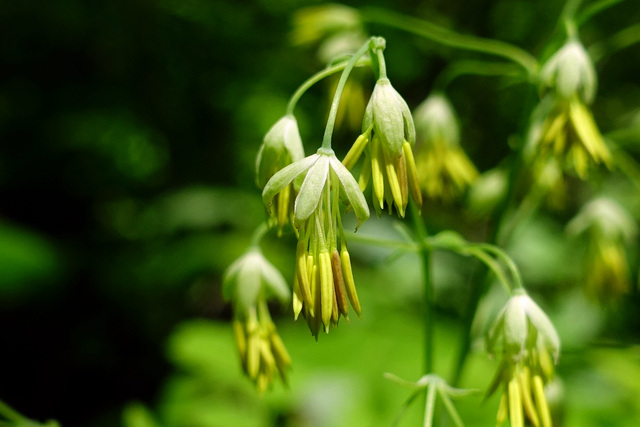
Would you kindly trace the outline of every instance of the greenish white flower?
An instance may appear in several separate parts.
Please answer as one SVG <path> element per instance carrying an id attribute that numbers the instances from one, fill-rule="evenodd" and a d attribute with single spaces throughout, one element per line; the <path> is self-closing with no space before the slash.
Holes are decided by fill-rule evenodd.
<path id="1" fill-rule="evenodd" d="M 300 175 L 304 178 L 294 205 L 293 223 L 298 231 L 298 242 L 296 254 L 296 273 L 294 281 L 293 307 L 296 318 L 302 312 L 313 334 L 317 338 L 321 327 L 328 333 L 330 326 L 336 326 L 340 316 L 348 317 L 348 300 L 359 316 L 361 312 L 352 273 L 350 259 L 342 227 L 340 204 L 340 199 L 354 211 L 359 225 L 369 217 L 369 210 L 363 194 L 353 176 L 337 159 L 331 149 L 320 148 L 316 154 L 307 157 L 291 165 L 274 175 L 263 190 L 263 200 L 266 206 L 270 206 L 275 196 Z"/>
<path id="2" fill-rule="evenodd" d="M 256 159 L 256 183 L 261 190 L 275 173 L 294 162 L 304 158 L 304 150 L 296 119 L 293 115 L 286 115 L 275 123 L 265 136 Z M 271 211 L 273 216 L 276 220 L 281 231 L 293 213 L 293 201 L 296 191 L 294 185 L 290 185 L 277 197 L 276 208 Z"/>
<path id="3" fill-rule="evenodd" d="M 597 87 L 597 76 L 592 62 L 582 44 L 576 39 L 571 39 L 564 45 L 546 62 L 541 71 L 540 75 L 543 88 L 549 88 L 555 91 L 562 98 L 568 99 L 578 94 L 583 101 L 588 104 L 593 101 Z"/>
<path id="4" fill-rule="evenodd" d="M 289 300 L 291 292 L 285 280 L 281 274 L 264 256 L 258 247 L 253 247 L 228 267 L 223 276 L 223 295 L 226 300 L 233 302 L 235 309 L 239 312 L 246 312 L 256 305 L 259 300 L 271 297 L 275 297 L 285 304 Z"/>
<path id="5" fill-rule="evenodd" d="M 452 105 L 444 95 L 439 93 L 433 93 L 415 109 L 415 119 L 417 135 L 416 154 L 416 164 L 420 186 L 430 198 L 447 201 L 461 195 L 479 174 L 459 143 L 460 135 L 458 120 Z"/>
<path id="6" fill-rule="evenodd" d="M 422 198 L 418 182 L 418 176 L 412 149 L 415 139 L 415 129 L 411 113 L 405 101 L 392 86 L 387 78 L 380 78 L 377 83 L 366 109 L 362 127 L 363 132 L 357 139 L 342 162 L 349 170 L 353 167 L 364 151 L 366 158 L 359 179 L 360 188 L 364 191 L 372 180 L 374 207 L 379 216 L 386 202 L 390 212 L 394 204 L 400 217 L 404 217 L 409 194 L 418 205 L 422 206 Z"/>

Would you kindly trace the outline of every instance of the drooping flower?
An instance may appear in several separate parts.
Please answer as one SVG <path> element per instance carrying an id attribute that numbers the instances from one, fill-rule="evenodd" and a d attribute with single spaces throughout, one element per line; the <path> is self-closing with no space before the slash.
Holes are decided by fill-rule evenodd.
<path id="1" fill-rule="evenodd" d="M 261 190 L 273 175 L 280 170 L 294 162 L 304 158 L 304 149 L 298 128 L 297 121 L 293 115 L 286 115 L 275 123 L 265 136 L 256 159 L 256 183 Z M 293 185 L 289 185 L 286 189 L 279 194 L 276 203 L 276 208 L 272 210 L 272 216 L 276 218 L 280 231 L 289 220 L 293 212 L 293 201 L 295 197 L 295 189 Z"/>
<path id="2" fill-rule="evenodd" d="M 323 4 L 325 5 L 312 6 L 300 9 L 293 15 L 293 30 L 291 34 L 292 42 L 296 45 L 315 43 L 328 37 L 346 33 L 350 34 L 363 32 L 361 16 L 358 10 L 341 4 Z"/>
<path id="3" fill-rule="evenodd" d="M 558 360 L 560 349 L 560 341 L 553 325 L 541 308 L 523 291 L 515 291 L 494 323 L 487 336 L 487 349 L 489 353 L 500 357 L 501 361 L 494 379 L 486 395 L 490 395 L 502 386 L 502 395 L 497 417 L 498 426 L 508 418 L 512 427 L 525 427 L 525 416 L 533 426 L 551 427 L 551 416 L 544 391 L 544 385 L 553 377 L 554 363 Z"/>
<path id="4" fill-rule="evenodd" d="M 412 116 L 405 101 L 392 86 L 387 78 L 380 78 L 377 83 L 367 107 L 362 126 L 363 131 L 343 160 L 343 164 L 349 169 L 353 167 L 364 151 L 366 157 L 359 179 L 360 188 L 364 191 L 372 180 L 373 204 L 379 216 L 386 202 L 390 212 L 394 204 L 399 216 L 404 217 L 410 193 L 416 203 L 421 207 L 422 201 L 412 147 L 415 142 L 415 129 Z"/>
<path id="5" fill-rule="evenodd" d="M 611 168 L 611 155 L 587 105 L 591 103 L 595 95 L 597 82 L 595 70 L 584 48 L 578 40 L 570 40 L 548 60 L 541 72 L 542 89 L 546 94 L 532 115 L 531 125 L 528 133 L 526 155 L 534 165 L 534 170 L 544 166 L 548 157 L 555 157 L 565 170 L 573 171 L 580 179 L 586 179 L 590 168 L 597 164 L 602 164 Z"/>
<path id="6" fill-rule="evenodd" d="M 275 377 L 280 376 L 286 383 L 286 372 L 291 364 L 291 360 L 271 318 L 267 304 L 268 299 L 274 297 L 283 302 L 290 300 L 290 291 L 284 279 L 278 270 L 264 257 L 259 248 L 253 246 L 227 269 L 223 277 L 223 294 L 225 299 L 233 303 L 234 311 L 233 328 L 243 371 L 256 386 L 260 392 L 264 392 L 272 384 Z"/>
<path id="7" fill-rule="evenodd" d="M 626 255 L 625 246 L 634 241 L 638 231 L 637 226 L 631 215 L 618 204 L 609 198 L 602 197 L 593 200 L 584 206 L 568 225 L 567 230 L 570 235 L 576 236 L 585 235 L 588 240 L 585 258 L 585 270 L 584 274 L 585 290 L 588 295 L 601 302 L 606 303 L 615 300 L 631 289 L 631 280 Z"/>
<path id="8" fill-rule="evenodd" d="M 477 170 L 460 145 L 460 131 L 457 117 L 451 104 L 443 94 L 433 93 L 415 109 L 415 118 L 417 139 L 416 150 L 416 163 L 420 185 L 428 197 L 446 201 L 457 197 L 462 194 L 478 175 Z"/>
<path id="9" fill-rule="evenodd" d="M 330 326 L 336 326 L 340 316 L 348 317 L 348 299 L 359 316 L 361 311 L 352 274 L 350 258 L 345 241 L 340 210 L 340 199 L 354 211 L 359 225 L 369 217 L 369 210 L 361 190 L 350 172 L 340 163 L 331 149 L 320 148 L 317 153 L 293 164 L 274 175 L 263 191 L 263 201 L 267 207 L 272 205 L 274 197 L 278 194 L 298 176 L 305 175 L 297 197 L 295 201 L 293 223 L 298 230 L 299 237 L 296 254 L 296 272 L 294 282 L 293 307 L 296 318 L 302 312 L 313 334 L 317 339 L 321 326 L 328 333 Z"/>

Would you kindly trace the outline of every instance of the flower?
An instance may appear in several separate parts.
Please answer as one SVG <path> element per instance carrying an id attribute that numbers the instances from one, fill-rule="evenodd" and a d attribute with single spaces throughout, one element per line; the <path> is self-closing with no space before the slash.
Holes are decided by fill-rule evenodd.
<path id="1" fill-rule="evenodd" d="M 297 228 L 299 237 L 296 254 L 296 272 L 294 282 L 293 307 L 296 318 L 302 312 L 313 334 L 317 338 L 322 325 L 327 333 L 330 326 L 336 326 L 340 316 L 348 317 L 347 298 L 360 317 L 361 311 L 352 274 L 350 258 L 347 248 L 341 221 L 339 201 L 342 199 L 355 213 L 359 225 L 369 217 L 369 210 L 361 190 L 352 175 L 337 159 L 332 149 L 320 148 L 316 154 L 307 157 L 285 168 L 273 176 L 264 188 L 263 199 L 266 206 L 271 207 L 274 197 L 278 194 L 297 177 L 306 173 L 294 205 L 293 225 Z"/>
<path id="2" fill-rule="evenodd" d="M 240 356 L 242 368 L 245 373 L 256 386 L 262 394 L 273 382 L 274 378 L 277 374 L 286 383 L 286 372 L 291 365 L 291 359 L 282 341 L 270 316 L 266 302 L 262 301 L 255 307 L 253 307 L 244 314 L 235 318 L 233 322 L 233 328 L 238 352 Z"/>
<path id="3" fill-rule="evenodd" d="M 611 155 L 587 106 L 592 102 L 595 95 L 597 83 L 595 70 L 584 48 L 578 40 L 570 40 L 547 61 L 541 72 L 541 83 L 542 91 L 547 93 L 533 113 L 530 128 L 528 133 L 526 154 L 532 160 L 543 165 L 534 165 L 534 170 L 543 167 L 549 157 L 556 157 L 565 170 L 573 171 L 582 179 L 586 179 L 590 168 L 594 165 L 601 164 L 611 167 Z"/>
<path id="4" fill-rule="evenodd" d="M 314 43 L 328 36 L 343 33 L 358 33 L 362 32 L 362 24 L 360 13 L 356 9 L 346 6 L 338 4 L 327 4 L 303 8 L 296 11 L 293 17 L 293 30 L 291 34 L 291 39 L 295 45 L 300 45 Z"/>
<path id="5" fill-rule="evenodd" d="M 380 78 L 377 83 L 367 107 L 362 126 L 363 132 L 357 139 L 343 160 L 343 164 L 349 169 L 353 167 L 364 150 L 367 159 L 359 176 L 359 187 L 364 191 L 372 180 L 374 206 L 379 216 L 386 203 L 390 211 L 394 204 L 399 215 L 404 218 L 409 192 L 416 203 L 421 207 L 422 201 L 412 147 L 415 142 L 415 129 L 411 114 L 405 101 L 392 86 L 387 78 Z"/>
<path id="6" fill-rule="evenodd" d="M 233 328 L 243 371 L 256 386 L 260 392 L 264 392 L 273 382 L 276 373 L 286 382 L 286 370 L 291 366 L 291 360 L 270 316 L 266 300 L 274 296 L 282 302 L 288 301 L 290 297 L 290 290 L 281 274 L 262 254 L 259 248 L 253 246 L 227 269 L 223 277 L 223 296 L 234 305 L 234 313 Z"/>
<path id="7" fill-rule="evenodd" d="M 502 395 L 497 417 L 498 424 L 502 423 L 508 416 L 512 427 L 523 427 L 525 415 L 533 425 L 546 427 L 551 426 L 551 417 L 543 386 L 553 377 L 553 366 L 559 357 L 560 341 L 557 332 L 546 315 L 532 299 L 522 290 L 516 290 L 496 319 L 487 336 L 487 348 L 490 354 L 501 356 L 501 361 L 494 379 L 488 390 L 487 395 L 491 395 L 502 384 Z"/>
<path id="8" fill-rule="evenodd" d="M 286 115 L 275 123 L 265 136 L 256 159 L 256 183 L 261 190 L 273 175 L 286 166 L 304 157 L 304 150 L 298 128 L 297 121 L 293 115 Z M 279 196 L 272 216 L 276 218 L 280 231 L 285 226 L 293 211 L 292 201 L 295 197 L 295 187 L 291 184 Z"/>
<path id="9" fill-rule="evenodd" d="M 586 293 L 598 301 L 607 302 L 614 300 L 630 290 L 631 284 L 630 274 L 626 258 L 625 249 L 626 243 L 633 242 L 638 232 L 637 226 L 631 215 L 618 204 L 609 198 L 602 197 L 593 200 L 586 204 L 567 226 L 568 233 L 573 236 L 586 235 L 588 240 L 587 249 L 585 256 L 585 272 L 584 277 Z"/>
<path id="10" fill-rule="evenodd" d="M 433 93 L 415 109 L 415 118 L 417 138 L 416 152 L 416 163 L 420 185 L 429 197 L 444 200 L 455 198 L 465 191 L 478 175 L 476 168 L 459 145 L 460 134 L 458 120 L 451 104 L 443 94 Z"/>

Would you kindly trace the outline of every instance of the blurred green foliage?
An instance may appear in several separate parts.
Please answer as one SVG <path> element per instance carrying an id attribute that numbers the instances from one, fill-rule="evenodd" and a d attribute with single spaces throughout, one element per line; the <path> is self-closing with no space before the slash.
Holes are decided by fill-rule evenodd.
<path id="1" fill-rule="evenodd" d="M 242 377 L 230 326 L 231 311 L 221 298 L 221 273 L 246 249 L 252 231 L 265 216 L 253 175 L 255 156 L 265 131 L 283 114 L 289 96 L 302 81 L 322 67 L 312 50 L 290 46 L 290 14 L 309 3 L 298 0 L 233 2 L 201 0 L 119 1 L 4 2 L 0 8 L 0 225 L 0 316 L 4 341 L 0 398 L 34 420 L 55 419 L 68 426 L 187 427 L 270 426 L 390 426 L 410 391 L 382 377 L 385 371 L 413 381 L 422 375 L 421 287 L 418 259 L 355 243 L 352 250 L 364 314 L 315 343 L 302 322 L 292 323 L 290 309 L 275 310 L 275 321 L 295 363 L 288 385 L 260 397 Z M 563 234 L 566 223 L 592 194 L 608 194 L 640 220 L 639 190 L 628 183 L 621 167 L 584 185 L 571 181 L 566 210 L 544 209 L 517 227 L 508 250 L 521 268 L 526 283 L 556 324 L 564 345 L 557 389 L 558 417 L 568 426 L 636 426 L 640 417 L 640 326 L 637 287 L 614 307 L 602 308 L 580 292 L 580 244 Z M 630 168 L 640 159 L 640 44 L 616 50 L 615 32 L 640 22 L 636 1 L 622 1 L 582 25 L 581 39 L 603 55 L 597 64 L 600 90 L 592 110 L 603 132 L 627 152 Z M 558 45 L 557 18 L 564 2 L 506 1 L 383 1 L 348 3 L 353 6 L 379 6 L 423 18 L 458 31 L 510 42 L 546 59 Z M 508 140 L 525 125 L 530 89 L 497 79 L 467 76 L 456 81 L 448 91 L 464 126 L 462 144 L 481 172 L 497 166 L 509 152 Z M 388 72 L 412 109 L 427 96 L 437 74 L 454 58 L 482 58 L 374 24 L 369 31 L 387 38 Z M 459 318 L 478 264 L 447 252 L 435 255 L 437 371 L 448 376 L 458 347 Z M 487 224 L 461 207 L 433 204 L 424 207 L 430 230 L 453 228 L 474 241 L 485 238 Z M 303 97 L 296 113 L 308 151 L 318 146 L 328 103 L 328 85 L 320 84 Z M 479 396 L 459 401 L 461 416 L 473 427 L 493 424 L 497 399 Z M 483 390 L 496 367 L 476 342 L 462 385 Z M 290 280 L 293 274 L 291 236 L 265 243 L 265 254 Z M 478 337 L 506 298 L 497 289 L 486 297 L 473 326 Z M 381 234 L 390 228 L 390 219 L 368 221 L 358 233 Z M 336 152 L 344 154 L 356 135 L 341 128 L 336 136 Z M 420 404 L 411 407 L 399 425 L 419 425 L 423 411 Z M 634 283 L 638 282 L 638 250 L 630 247 L 628 258 Z"/>

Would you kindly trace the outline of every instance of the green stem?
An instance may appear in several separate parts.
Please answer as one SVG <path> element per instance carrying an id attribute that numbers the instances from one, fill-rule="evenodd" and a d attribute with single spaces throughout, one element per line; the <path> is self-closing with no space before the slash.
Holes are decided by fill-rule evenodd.
<path id="1" fill-rule="evenodd" d="M 260 224 L 254 231 L 251 237 L 250 243 L 250 247 L 260 248 L 260 243 L 265 234 L 272 228 L 275 226 L 275 221 L 268 219 Z"/>
<path id="2" fill-rule="evenodd" d="M 512 283 L 515 289 L 524 289 L 520 273 L 512 258 L 507 255 L 504 251 L 496 246 L 489 244 L 478 244 L 477 246 L 487 252 L 492 253 L 504 263 L 508 267 L 511 274 L 513 280 Z"/>
<path id="3" fill-rule="evenodd" d="M 575 20 L 577 25 L 579 26 L 583 24 L 597 14 L 625 0 L 600 0 L 592 3 L 585 7 L 579 16 Z"/>
<path id="4" fill-rule="evenodd" d="M 330 110 L 323 138 L 322 147 L 324 149 L 331 149 L 331 140 L 336 119 L 341 96 L 345 85 L 348 78 L 357 61 L 367 52 L 372 42 L 380 38 L 372 37 L 364 43 L 356 53 L 350 59 L 345 66 L 335 91 Z"/>
<path id="5" fill-rule="evenodd" d="M 515 77 L 520 75 L 520 70 L 515 68 L 513 63 L 492 63 L 484 61 L 475 61 L 469 60 L 467 61 L 459 61 L 452 64 L 445 68 L 438 76 L 433 84 L 434 90 L 445 91 L 446 87 L 454 80 L 459 77 L 465 75 L 492 76 L 511 76 Z"/>
<path id="6" fill-rule="evenodd" d="M 0 415 L 10 421 L 17 422 L 23 422 L 28 419 L 22 415 L 9 406 L 4 401 L 0 400 Z"/>
<path id="7" fill-rule="evenodd" d="M 424 366 L 425 375 L 431 373 L 433 369 L 433 350 L 434 328 L 434 309 L 433 286 L 431 278 L 431 249 L 427 242 L 428 233 L 419 210 L 415 203 L 410 202 L 411 214 L 415 230 L 420 247 L 420 255 L 423 272 L 424 302 L 424 309 L 423 322 L 425 347 Z"/>
<path id="8" fill-rule="evenodd" d="M 431 427 L 433 424 L 434 413 L 435 409 L 436 393 L 437 389 L 435 384 L 430 384 L 427 389 L 425 407 L 425 415 L 424 420 L 423 427 Z"/>
<path id="9" fill-rule="evenodd" d="M 367 8 L 362 10 L 362 17 L 364 21 L 385 25 L 418 35 L 447 46 L 490 54 L 506 58 L 522 66 L 530 76 L 535 76 L 539 68 L 538 62 L 532 55 L 516 46 L 500 41 L 461 34 L 426 21 L 386 10 L 374 8 Z"/>
<path id="10" fill-rule="evenodd" d="M 379 74 L 378 79 L 386 79 L 387 77 L 386 66 L 385 57 L 384 59 L 383 49 L 376 49 L 376 53 L 378 60 Z"/>
<path id="11" fill-rule="evenodd" d="M 605 40 L 594 44 L 589 47 L 588 52 L 593 61 L 596 62 L 602 59 L 606 55 L 610 55 L 615 52 L 626 48 L 636 43 L 640 42 L 640 24 L 636 24 L 622 30 Z"/>
<path id="12" fill-rule="evenodd" d="M 311 87 L 318 82 L 327 77 L 340 71 L 344 70 L 347 65 L 347 61 L 345 61 L 320 71 L 312 76 L 299 86 L 295 93 L 291 97 L 286 110 L 287 115 L 292 115 L 297 104 L 302 95 Z M 354 67 L 369 65 L 369 60 L 361 60 L 354 65 Z"/>
<path id="13" fill-rule="evenodd" d="M 395 249 L 402 250 L 408 252 L 417 252 L 420 250 L 418 245 L 414 243 L 402 242 L 382 239 L 377 237 L 364 235 L 360 233 L 349 233 L 347 239 L 350 242 L 373 245 L 391 249 Z"/>

